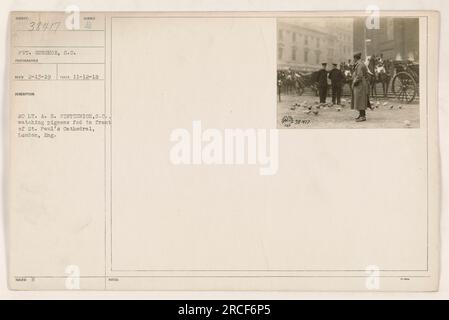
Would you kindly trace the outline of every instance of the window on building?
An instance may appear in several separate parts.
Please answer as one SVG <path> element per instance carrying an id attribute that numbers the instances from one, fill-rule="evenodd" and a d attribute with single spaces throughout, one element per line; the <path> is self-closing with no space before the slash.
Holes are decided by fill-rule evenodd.
<path id="1" fill-rule="evenodd" d="M 283 40 L 283 30 L 278 30 L 278 40 Z"/>
<path id="2" fill-rule="evenodd" d="M 292 47 L 292 51 L 291 60 L 295 61 L 296 59 L 296 53 L 297 49 L 296 47 Z"/>
<path id="3" fill-rule="evenodd" d="M 292 42 L 296 42 L 296 34 L 294 31 L 292 34 Z"/>
<path id="4" fill-rule="evenodd" d="M 386 24 L 387 24 L 386 30 L 387 40 L 394 40 L 394 22 L 393 18 L 387 18 Z"/>
<path id="5" fill-rule="evenodd" d="M 318 37 L 316 41 L 317 48 L 320 48 L 320 40 Z"/>
<path id="6" fill-rule="evenodd" d="M 308 45 L 308 36 L 305 36 L 304 40 L 304 44 L 307 45 Z"/>
<path id="7" fill-rule="evenodd" d="M 308 58 L 309 50 L 308 49 L 304 49 L 304 62 L 307 63 L 308 62 Z"/>
<path id="8" fill-rule="evenodd" d="M 282 46 L 278 46 L 278 60 L 282 60 L 283 56 L 283 48 Z"/>
<path id="9" fill-rule="evenodd" d="M 321 57 L 321 53 L 320 51 L 316 51 L 315 54 L 316 60 L 316 64 L 320 64 L 321 63 L 320 61 Z"/>

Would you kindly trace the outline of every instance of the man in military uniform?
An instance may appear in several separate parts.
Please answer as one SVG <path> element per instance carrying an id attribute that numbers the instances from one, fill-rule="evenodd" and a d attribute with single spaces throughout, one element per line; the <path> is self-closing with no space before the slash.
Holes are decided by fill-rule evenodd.
<path id="1" fill-rule="evenodd" d="M 322 63 L 322 67 L 317 73 L 317 79 L 319 94 L 320 99 L 320 103 L 324 103 L 326 102 L 327 90 L 328 85 L 327 80 L 328 78 L 326 69 L 327 63 Z"/>
<path id="2" fill-rule="evenodd" d="M 333 62 L 333 67 L 331 71 L 329 73 L 329 79 L 331 80 L 332 96 L 332 102 L 334 105 L 336 104 L 340 105 L 341 95 L 344 78 L 342 71 L 337 68 L 337 64 Z"/>
<path id="3" fill-rule="evenodd" d="M 351 108 L 359 111 L 359 116 L 355 119 L 357 123 L 358 122 L 366 121 L 366 110 L 368 106 L 368 83 L 367 81 L 368 71 L 366 66 L 361 59 L 361 52 L 354 53 L 354 66 L 352 88 L 352 95 Z"/>

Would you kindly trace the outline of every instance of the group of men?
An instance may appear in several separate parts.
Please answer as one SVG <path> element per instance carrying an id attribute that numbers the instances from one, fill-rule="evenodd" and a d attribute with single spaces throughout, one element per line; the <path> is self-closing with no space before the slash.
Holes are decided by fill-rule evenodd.
<path id="1" fill-rule="evenodd" d="M 322 63 L 322 67 L 317 73 L 317 79 L 316 77 L 320 99 L 320 103 L 325 103 L 327 95 L 328 89 L 328 78 L 331 82 L 332 94 L 332 104 L 340 104 L 341 98 L 342 87 L 344 83 L 345 78 L 343 72 L 337 68 L 337 64 L 335 63 L 332 64 L 332 68 L 329 72 L 326 70 L 327 66 L 327 63 Z"/>
<path id="2" fill-rule="evenodd" d="M 366 121 L 366 109 L 369 107 L 368 72 L 366 65 L 361 61 L 361 52 L 354 53 L 354 60 L 352 66 L 352 83 L 350 84 L 352 97 L 351 102 L 351 108 L 359 111 L 359 116 L 354 120 L 358 122 Z M 326 103 L 326 99 L 328 90 L 328 79 L 330 80 L 332 93 L 332 104 L 341 104 L 341 100 L 342 88 L 346 78 L 342 70 L 337 68 L 337 64 L 333 62 L 331 71 L 327 71 L 327 63 L 322 63 L 322 68 L 317 72 L 316 79 L 319 93 L 320 103 Z"/>

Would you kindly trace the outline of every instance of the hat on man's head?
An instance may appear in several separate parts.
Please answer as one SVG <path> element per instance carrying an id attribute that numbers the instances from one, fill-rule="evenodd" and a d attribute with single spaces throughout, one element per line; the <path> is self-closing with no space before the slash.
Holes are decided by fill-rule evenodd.
<path id="1" fill-rule="evenodd" d="M 332 63 L 333 66 L 337 67 L 337 63 Z"/>
<path id="2" fill-rule="evenodd" d="M 328 63 L 324 62 L 320 64 L 323 66 L 327 66 L 327 64 Z"/>
<path id="3" fill-rule="evenodd" d="M 360 52 L 355 52 L 353 56 L 355 59 L 361 59 L 361 57 L 362 53 Z"/>

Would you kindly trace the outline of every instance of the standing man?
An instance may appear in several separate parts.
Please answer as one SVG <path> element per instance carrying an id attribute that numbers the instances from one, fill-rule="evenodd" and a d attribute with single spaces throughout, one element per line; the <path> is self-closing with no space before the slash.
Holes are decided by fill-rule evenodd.
<path id="1" fill-rule="evenodd" d="M 331 71 L 329 73 L 329 79 L 331 80 L 332 96 L 332 102 L 334 105 L 336 104 L 340 105 L 341 95 L 344 78 L 342 71 L 337 68 L 337 64 L 333 62 L 333 67 Z"/>
<path id="2" fill-rule="evenodd" d="M 359 111 L 359 116 L 354 121 L 358 122 L 366 121 L 366 110 L 368 103 L 368 89 L 367 76 L 368 72 L 366 66 L 361 59 L 361 52 L 354 53 L 354 67 L 352 87 L 353 93 L 351 108 L 355 109 Z"/>
<path id="3" fill-rule="evenodd" d="M 328 83 L 327 82 L 327 73 L 326 69 L 327 63 L 322 63 L 322 68 L 318 71 L 317 76 L 318 89 L 319 91 L 320 103 L 325 103 L 326 101 Z"/>

